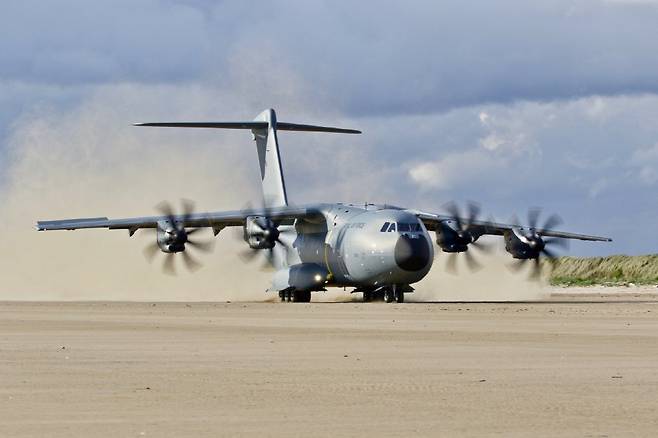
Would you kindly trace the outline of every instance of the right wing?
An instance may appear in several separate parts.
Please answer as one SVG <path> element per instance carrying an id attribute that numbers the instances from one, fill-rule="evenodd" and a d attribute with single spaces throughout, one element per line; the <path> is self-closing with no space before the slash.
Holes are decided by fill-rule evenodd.
<path id="1" fill-rule="evenodd" d="M 517 224 L 509 224 L 477 220 L 470 223 L 475 234 L 480 235 L 504 235 L 505 233 L 514 229 L 526 229 L 522 226 Z M 538 228 L 534 231 L 543 236 L 567 239 L 574 239 L 586 241 L 596 241 L 609 242 L 613 240 L 611 238 L 590 235 L 559 231 L 548 229 Z M 430 213 L 419 211 L 415 211 L 416 214 L 423 222 L 429 231 L 436 231 L 441 222 L 452 221 L 458 218 L 449 215 L 445 215 Z M 468 219 L 459 217 L 459 220 L 464 223 L 468 222 Z"/>
<path id="2" fill-rule="evenodd" d="M 173 215 L 174 220 L 184 227 L 197 228 L 210 226 L 216 234 L 227 226 L 243 226 L 248 216 L 261 216 L 266 215 L 276 223 L 283 225 L 289 225 L 299 218 L 308 218 L 322 214 L 316 207 L 304 207 L 284 206 L 265 209 L 248 209 L 231 211 L 200 213 L 195 213 L 187 215 Z M 38 221 L 35 228 L 39 231 L 64 230 L 72 230 L 92 228 L 121 229 L 128 230 L 131 236 L 140 228 L 157 228 L 158 222 L 167 221 L 170 217 L 162 215 L 154 216 L 114 219 L 110 219 L 106 217 Z"/>

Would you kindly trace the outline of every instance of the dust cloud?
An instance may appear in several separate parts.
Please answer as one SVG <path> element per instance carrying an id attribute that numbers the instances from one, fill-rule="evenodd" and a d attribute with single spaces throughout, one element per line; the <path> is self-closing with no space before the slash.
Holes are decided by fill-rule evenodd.
<path id="1" fill-rule="evenodd" d="M 0 292 L 0 300 L 192 300 L 263 299 L 270 277 L 235 257 L 240 244 L 227 229 L 218 235 L 213 253 L 196 255 L 204 267 L 192 275 L 186 272 L 178 259 L 179 276 L 166 276 L 159 270 L 164 254 L 159 254 L 152 266 L 143 257 L 142 249 L 155 238 L 153 232 L 139 231 L 130 239 L 126 230 L 93 230 L 38 232 L 33 228 L 37 219 L 104 216 L 123 217 L 155 214 L 154 206 L 164 199 L 179 207 L 180 198 L 193 199 L 199 211 L 241 208 L 248 199 L 259 199 L 257 155 L 248 133 L 186 132 L 132 127 L 131 123 L 144 120 L 145 115 L 162 119 L 181 119 L 184 109 L 195 108 L 211 112 L 212 107 L 200 91 L 153 88 L 148 93 L 128 85 L 100 90 L 80 106 L 65 114 L 42 108 L 18 121 L 9 145 L 8 183 L 1 193 L 5 248 L 0 270 L 3 282 Z M 189 101 L 184 105 L 163 108 L 162 101 L 175 102 L 184 93 Z M 211 231 L 204 231 L 203 238 L 212 239 Z"/>
<path id="2" fill-rule="evenodd" d="M 414 286 L 416 291 L 408 297 L 410 301 L 514 301 L 537 300 L 547 298 L 549 294 L 544 279 L 540 282 L 529 279 L 530 267 L 522 269 L 518 272 L 511 270 L 512 258 L 502 247 L 502 238 L 481 238 L 497 248 L 492 254 L 482 254 L 476 253 L 476 258 L 482 267 L 474 272 L 469 270 L 461 254 L 455 255 L 459 258 L 457 265 L 458 269 L 456 274 L 445 268 L 448 260 L 451 255 L 441 252 L 435 248 L 437 252 L 432 270 L 425 279 Z"/>

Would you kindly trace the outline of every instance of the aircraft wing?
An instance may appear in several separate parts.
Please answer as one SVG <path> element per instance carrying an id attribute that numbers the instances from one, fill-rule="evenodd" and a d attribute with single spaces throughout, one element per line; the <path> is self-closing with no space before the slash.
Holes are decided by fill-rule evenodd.
<path id="1" fill-rule="evenodd" d="M 471 221 L 471 226 L 475 234 L 482 235 L 504 235 L 505 233 L 514 229 L 526 229 L 523 225 L 498 223 L 490 221 L 478 221 Z M 605 237 L 565 232 L 548 229 L 538 228 L 534 230 L 541 236 L 588 241 L 595 241 L 610 242 L 612 239 Z M 456 218 L 452 216 L 421 212 L 416 212 L 417 216 L 422 220 L 428 230 L 433 231 L 437 229 L 438 225 L 442 222 L 455 220 Z M 465 223 L 469 220 L 465 218 L 458 218 L 461 222 Z"/>
<path id="2" fill-rule="evenodd" d="M 315 216 L 321 213 L 316 208 L 308 207 L 301 207 L 285 206 L 283 207 L 268 208 L 266 212 L 262 209 L 247 209 L 231 211 L 200 213 L 194 213 L 187 215 L 172 215 L 175 221 L 185 227 L 195 228 L 204 227 L 211 227 L 216 234 L 226 226 L 242 226 L 248 216 L 261 216 L 265 214 L 277 224 L 290 225 L 298 218 Z M 92 228 L 121 229 L 129 230 L 130 236 L 140 228 L 156 228 L 159 221 L 167 221 L 170 217 L 163 215 L 158 216 L 152 216 L 128 218 L 110 219 L 106 217 L 85 218 L 38 221 L 35 228 L 39 231 L 64 230 L 72 230 Z"/>

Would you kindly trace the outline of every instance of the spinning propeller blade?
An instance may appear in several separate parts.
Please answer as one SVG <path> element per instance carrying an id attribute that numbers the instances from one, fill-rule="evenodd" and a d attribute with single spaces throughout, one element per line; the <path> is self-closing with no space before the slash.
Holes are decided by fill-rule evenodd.
<path id="1" fill-rule="evenodd" d="M 162 201 L 156 206 L 156 210 L 162 215 L 166 217 L 168 223 L 174 228 L 169 232 L 174 234 L 179 244 L 184 248 L 175 252 L 165 252 L 165 258 L 163 262 L 162 268 L 165 273 L 169 275 L 176 275 L 176 271 L 175 262 L 176 254 L 180 253 L 184 264 L 188 271 L 193 272 L 197 270 L 202 266 L 200 262 L 193 257 L 189 252 L 191 248 L 203 253 L 208 253 L 214 248 L 214 240 L 203 240 L 191 239 L 190 236 L 204 229 L 200 228 L 185 229 L 185 225 L 189 220 L 194 211 L 194 202 L 187 199 L 181 199 L 182 213 L 177 216 L 172 205 L 166 201 Z M 152 262 L 160 247 L 157 241 L 145 247 L 143 253 L 148 261 Z"/>
<path id="2" fill-rule="evenodd" d="M 289 228 L 280 230 L 278 225 L 272 220 L 270 215 L 271 209 L 261 206 L 253 209 L 253 205 L 250 203 L 245 206 L 245 210 L 254 210 L 255 212 L 253 216 L 258 217 L 256 224 L 261 229 L 254 233 L 272 245 L 270 248 L 254 248 L 250 247 L 237 255 L 246 263 L 252 262 L 261 254 L 265 255 L 261 270 L 270 270 L 275 264 L 275 248 L 282 248 L 286 257 L 291 249 L 285 239 L 281 238 L 288 235 L 292 235 L 296 233 L 294 229 Z M 239 240 L 245 241 L 249 238 L 244 230 Z"/>
<path id="3" fill-rule="evenodd" d="M 478 221 L 481 213 L 481 207 L 476 203 L 472 201 L 468 202 L 466 206 L 466 215 L 462 215 L 462 211 L 456 203 L 451 201 L 444 206 L 444 208 L 454 220 L 456 225 L 456 231 L 462 240 L 468 242 L 467 251 L 450 253 L 446 266 L 447 271 L 453 274 L 458 274 L 457 263 L 460 254 L 464 254 L 464 260 L 469 270 L 476 271 L 482 268 L 482 264 L 477 261 L 477 257 L 471 252 L 470 248 L 474 248 L 483 253 L 489 253 L 493 250 L 492 246 L 477 240 L 480 235 L 475 233 L 475 227 L 474 223 Z"/>
<path id="4" fill-rule="evenodd" d="M 528 240 L 536 245 L 538 250 L 536 257 L 525 259 L 520 259 L 514 262 L 510 267 L 513 271 L 518 271 L 530 262 L 531 264 L 531 270 L 528 278 L 532 280 L 537 280 L 541 279 L 542 271 L 544 264 L 540 259 L 544 258 L 552 265 L 556 262 L 557 254 L 548 247 L 559 247 L 564 249 L 568 248 L 568 240 L 559 238 L 541 238 L 541 231 L 550 230 L 558 226 L 563 223 L 562 219 L 556 214 L 550 215 L 544 222 L 542 226 L 538 227 L 540 217 L 542 210 L 539 208 L 531 208 L 528 212 L 528 226 L 521 229 Z M 518 223 L 518 218 L 514 217 L 512 223 Z"/>

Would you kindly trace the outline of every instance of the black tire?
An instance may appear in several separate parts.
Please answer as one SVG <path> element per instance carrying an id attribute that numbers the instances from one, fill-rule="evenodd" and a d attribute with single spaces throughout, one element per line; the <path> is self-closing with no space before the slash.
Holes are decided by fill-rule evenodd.
<path id="1" fill-rule="evenodd" d="M 307 303 L 311 301 L 311 292 L 309 291 L 296 291 L 292 293 L 292 301 L 295 302 L 302 302 Z"/>
<path id="2" fill-rule="evenodd" d="M 372 301 L 373 296 L 372 292 L 368 291 L 364 291 L 363 294 L 363 302 L 368 302 Z"/>
<path id="3" fill-rule="evenodd" d="M 395 301 L 398 303 L 404 303 L 404 292 L 400 291 L 402 290 L 397 290 L 395 294 Z"/>
<path id="4" fill-rule="evenodd" d="M 285 302 L 286 300 L 286 293 L 284 291 L 280 291 L 279 293 L 279 297 L 281 302 Z"/>
<path id="5" fill-rule="evenodd" d="M 393 302 L 394 298 L 394 294 L 392 288 L 388 288 L 388 287 L 384 289 L 384 301 L 387 303 L 389 303 Z"/>
<path id="6" fill-rule="evenodd" d="M 287 302 L 291 302 L 293 298 L 292 296 L 292 292 L 290 291 L 286 291 L 285 294 L 285 299 Z"/>

